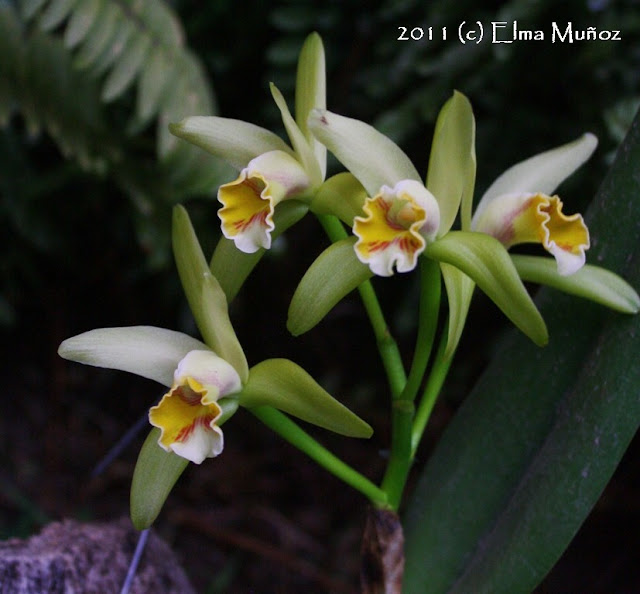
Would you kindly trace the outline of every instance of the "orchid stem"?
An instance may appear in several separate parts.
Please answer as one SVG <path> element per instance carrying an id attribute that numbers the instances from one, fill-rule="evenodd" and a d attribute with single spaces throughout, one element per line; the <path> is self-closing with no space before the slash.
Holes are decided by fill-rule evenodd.
<path id="1" fill-rule="evenodd" d="M 366 281 L 357 288 L 376 337 L 377 347 L 385 369 L 393 398 L 399 398 L 406 384 L 406 375 L 399 349 L 396 342 L 391 334 L 373 287 L 370 281 Z M 347 238 L 348 234 L 339 219 L 330 215 L 316 215 L 330 240 L 334 242 Z"/>
<path id="2" fill-rule="evenodd" d="M 449 370 L 453 357 L 453 353 L 445 354 L 448 337 L 448 333 L 445 327 L 441 340 L 422 398 L 417 411 L 412 430 L 411 445 L 411 457 L 414 457 L 421 440 L 436 401 Z"/>
<path id="3" fill-rule="evenodd" d="M 387 494 L 368 479 L 341 460 L 314 439 L 288 417 L 276 409 L 266 406 L 249 409 L 258 419 L 291 444 L 302 451 L 317 463 L 342 481 L 363 494 L 377 507 L 385 507 L 387 503 Z"/>
<path id="4" fill-rule="evenodd" d="M 419 312 L 419 323 L 414 356 L 407 383 L 398 398 L 394 398 L 392 409 L 392 439 L 390 459 L 381 487 L 388 495 L 390 508 L 398 510 L 412 461 L 412 433 L 415 409 L 414 402 L 425 372 L 431 353 L 438 319 L 441 293 L 441 279 L 439 262 L 421 257 L 420 262 L 421 290 Z"/>

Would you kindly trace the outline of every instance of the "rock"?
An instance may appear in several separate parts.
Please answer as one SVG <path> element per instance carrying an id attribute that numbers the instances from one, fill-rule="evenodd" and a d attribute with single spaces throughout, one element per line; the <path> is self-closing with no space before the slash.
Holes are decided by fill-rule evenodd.
<path id="1" fill-rule="evenodd" d="M 120 594 L 140 533 L 133 528 L 129 520 L 125 518 L 116 522 L 84 524 L 71 520 L 49 524 L 40 533 L 25 540 L 13 539 L 0 543 L 0 594 Z M 171 550 L 158 536 L 151 532 L 130 590 L 130 594 L 196 594 Z"/>

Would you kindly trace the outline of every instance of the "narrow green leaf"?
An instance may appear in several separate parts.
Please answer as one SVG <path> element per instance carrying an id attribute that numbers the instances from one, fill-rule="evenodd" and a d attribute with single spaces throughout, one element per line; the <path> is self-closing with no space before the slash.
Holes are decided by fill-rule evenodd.
<path id="1" fill-rule="evenodd" d="M 457 267 L 474 281 L 494 302 L 512 322 L 538 345 L 546 345 L 548 338 L 545 323 L 521 281 L 507 251 L 497 239 L 482 233 L 459 231 L 453 231 L 428 246 L 425 251 L 426 256 Z"/>
<path id="2" fill-rule="evenodd" d="M 73 48 L 84 39 L 87 34 L 98 17 L 104 5 L 101 0 L 86 0 L 79 3 L 77 7 L 73 12 L 65 29 L 64 40 L 67 47 Z"/>
<path id="3" fill-rule="evenodd" d="M 640 316 L 621 316 L 588 302 L 544 288 L 536 299 L 549 324 L 551 339 L 547 349 L 537 349 L 514 333 L 505 338 L 481 380 L 454 417 L 422 475 L 405 517 L 407 559 L 404 590 L 408 593 L 531 592 L 559 558 L 598 499 L 640 424 L 640 367 L 636 362 L 640 346 Z M 640 160 L 640 117 L 636 119 L 587 215 L 591 236 L 599 239 L 589 253 L 602 265 L 615 269 L 635 286 L 640 286 L 640 243 L 638 237 L 640 179 L 637 175 L 637 164 Z"/>
<path id="4" fill-rule="evenodd" d="M 545 257 L 517 255 L 511 255 L 512 260 L 521 278 L 526 281 L 547 285 L 568 293 L 589 299 L 620 312 L 633 314 L 638 313 L 640 306 L 640 295 L 625 281 L 621 277 L 606 269 L 588 264 L 575 273 L 567 276 L 560 275 L 557 271 L 557 265 L 554 259 Z"/>
<path id="5" fill-rule="evenodd" d="M 307 120 L 312 108 L 326 109 L 326 89 L 325 58 L 324 49 L 321 37 L 315 31 L 307 37 L 299 55 L 297 71 L 295 103 L 295 115 L 297 124 L 299 128 L 314 152 L 316 160 L 320 167 L 321 179 L 325 179 L 326 171 L 326 147 L 315 138 L 308 128 Z"/>
<path id="6" fill-rule="evenodd" d="M 156 48 L 151 53 L 147 64 L 146 63 L 139 81 L 139 90 L 137 96 L 137 115 L 140 120 L 145 122 L 151 118 L 158 112 L 165 89 L 169 83 L 174 79 L 174 60 L 161 48 Z"/>
<path id="7" fill-rule="evenodd" d="M 78 2 L 78 0 L 53 0 L 49 2 L 40 15 L 38 22 L 40 28 L 44 31 L 51 31 L 60 25 L 73 9 Z"/>
<path id="8" fill-rule="evenodd" d="M 217 280 L 212 274 L 206 261 L 186 210 L 178 204 L 174 209 L 172 237 L 175 259 L 182 284 L 193 315 L 205 342 L 213 351 L 233 366 L 244 383 L 248 376 L 248 367 L 246 358 L 230 321 L 226 296 Z"/>
<path id="9" fill-rule="evenodd" d="M 250 408 L 262 406 L 271 406 L 305 421 L 346 436 L 368 438 L 374 433 L 370 426 L 324 390 L 304 369 L 287 359 L 268 359 L 251 368 L 248 381 L 239 395 L 240 405 Z"/>
<path id="10" fill-rule="evenodd" d="M 475 145 L 475 122 L 470 102 L 463 94 L 456 91 L 443 107 L 436 123 L 426 182 L 426 187 L 437 199 L 440 209 L 441 221 L 439 235 L 448 232 L 455 221 L 461 202 L 463 203 L 463 230 L 468 230 L 470 225 L 472 200 L 475 183 L 476 168 Z"/>
<path id="11" fill-rule="evenodd" d="M 112 43 L 112 39 L 117 36 L 121 27 L 125 31 L 129 30 L 119 21 L 122 17 L 122 13 L 118 5 L 106 3 L 98 16 L 94 25 L 89 33 L 85 38 L 74 59 L 74 65 L 80 68 L 86 68 L 93 64 L 105 51 Z"/>
<path id="12" fill-rule="evenodd" d="M 250 254 L 238 250 L 232 240 L 221 237 L 217 245 L 210 262 L 210 270 L 220 284 L 229 303 L 234 299 L 248 276 L 267 250 L 262 249 Z M 274 218 L 275 229 L 272 233 L 273 242 L 286 230 L 301 219 L 308 211 L 308 206 L 296 200 L 287 200 L 279 204 L 275 209 Z"/>
<path id="13" fill-rule="evenodd" d="M 158 444 L 160 433 L 159 428 L 152 428 L 140 451 L 133 475 L 130 496 L 130 511 L 132 522 L 137 530 L 142 530 L 151 526 L 159 514 L 168 496 L 179 477 L 185 469 L 189 461 L 170 452 L 165 452 Z"/>
<path id="14" fill-rule="evenodd" d="M 106 103 L 114 100 L 122 94 L 132 83 L 151 49 L 152 44 L 151 39 L 148 35 L 134 35 L 129 40 L 126 46 L 111 72 L 109 74 L 104 83 L 101 97 Z"/>
<path id="15" fill-rule="evenodd" d="M 335 243 L 325 250 L 314 262 L 304 275 L 295 292 L 289 307 L 287 327 L 292 334 L 296 336 L 308 331 L 321 321 L 324 317 L 343 297 L 374 275 L 368 267 L 359 261 L 353 248 L 356 238 L 352 237 Z"/>

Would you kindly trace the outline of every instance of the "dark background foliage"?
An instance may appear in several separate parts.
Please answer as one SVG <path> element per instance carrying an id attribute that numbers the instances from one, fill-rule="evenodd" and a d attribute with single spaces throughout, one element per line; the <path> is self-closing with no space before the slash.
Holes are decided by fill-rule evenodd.
<path id="1" fill-rule="evenodd" d="M 95 327 L 144 323 L 194 332 L 172 262 L 168 238 L 171 206 L 184 201 L 208 252 L 219 236 L 214 187 L 234 175 L 210 160 L 201 162 L 181 178 L 168 155 L 156 157 L 157 128 L 154 119 L 135 118 L 137 91 L 133 87 L 109 104 L 99 101 L 100 75 L 75 69 L 74 97 L 60 91 L 62 111 L 73 108 L 70 126 L 77 134 L 70 150 L 47 124 L 36 134 L 31 113 L 39 110 L 10 88 L 17 81 L 35 81 L 38 69 L 15 70 L 23 57 L 0 51 L 0 221 L 6 238 L 0 245 L 0 336 L 3 358 L 0 427 L 0 535 L 28 535 L 46 520 L 63 517 L 106 518 L 127 513 L 127 491 L 140 437 L 99 477 L 90 478 L 92 467 L 144 412 L 159 390 L 145 381 L 65 363 L 55 355 L 58 343 L 68 336 Z M 597 134 L 601 144 L 592 161 L 561 189 L 567 212 L 582 211 L 592 197 L 640 101 L 640 3 L 636 0 L 550 2 L 527 0 L 483 3 L 435 1 L 319 2 L 282 1 L 273 3 L 183 0 L 170 3 L 184 28 L 187 47 L 198 57 L 214 91 L 216 112 L 284 132 L 267 87 L 275 81 L 292 107 L 297 54 L 306 35 L 316 29 L 323 37 L 327 57 L 328 107 L 335 111 L 370 122 L 402 145 L 421 171 L 425 171 L 437 111 L 455 88 L 469 95 L 477 118 L 478 196 L 505 167 L 523 158 L 568 141 L 589 130 Z M 222 458 L 187 471 L 158 526 L 179 552 L 201 591 L 246 591 L 250 584 L 274 584 L 262 591 L 351 591 L 356 580 L 359 539 L 364 516 L 361 500 L 242 413 L 226 427 L 227 447 Z M 370 334 L 356 298 L 347 298 L 312 334 L 293 340 L 284 327 L 289 298 L 304 270 L 326 244 L 317 224 L 309 217 L 291 231 L 263 261 L 233 304 L 232 317 L 251 363 L 273 356 L 291 357 L 311 371 L 328 388 L 373 423 L 377 432 L 371 445 L 318 435 L 374 479 L 380 476 L 387 440 L 385 392 Z M 629 552 L 634 545 L 621 535 L 638 532 L 637 463 L 629 457 L 576 542 L 542 592 L 573 590 L 585 558 L 597 557 L 602 582 L 580 584 L 580 592 L 633 591 Z M 505 325 L 492 306 L 477 294 L 471 316 L 471 324 L 427 438 L 424 456 L 491 354 L 492 344 Z M 376 284 L 402 347 L 410 354 L 415 297 L 411 277 Z M 460 22 L 517 21 L 520 29 L 543 30 L 546 40 L 462 45 L 453 37 Z M 13 50 L 51 43 L 71 65 L 71 53 L 60 46 L 64 23 L 40 37 L 37 22 L 23 17 Z M 554 20 L 561 28 L 621 30 L 622 40 L 551 44 L 550 33 Z M 434 28 L 433 41 L 397 41 L 400 26 Z M 56 77 L 45 86 L 32 84 L 37 99 L 56 96 Z M 3 16 L 20 14 L 13 2 L 1 1 Z M 443 42 L 437 32 L 446 25 L 449 37 Z"/>

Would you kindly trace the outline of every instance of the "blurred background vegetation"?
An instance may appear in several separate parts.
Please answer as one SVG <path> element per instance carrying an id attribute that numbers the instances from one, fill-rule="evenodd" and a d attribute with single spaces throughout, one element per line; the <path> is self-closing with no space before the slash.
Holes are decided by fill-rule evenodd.
<path id="1" fill-rule="evenodd" d="M 592 161 L 561 189 L 568 213 L 582 210 L 589 203 L 640 102 L 640 2 L 636 0 L 520 0 L 493 2 L 394 0 L 364 3 L 353 0 L 249 2 L 182 0 L 0 0 L 0 219 L 5 239 L 0 245 L 0 332 L 4 364 L 0 446 L 0 536 L 27 534 L 46 518 L 85 513 L 90 517 L 126 512 L 126 491 L 134 450 L 100 493 L 123 492 L 117 503 L 102 507 L 87 495 L 74 492 L 107 449 L 144 411 L 156 394 L 146 383 L 68 366 L 56 358 L 56 347 L 63 338 L 91 328 L 110 325 L 151 324 L 193 332 L 171 257 L 169 235 L 171 207 L 185 202 L 208 252 L 218 239 L 216 187 L 236 174 L 207 154 L 170 137 L 165 124 L 187 115 L 217 114 L 250 121 L 283 134 L 279 114 L 267 89 L 270 80 L 280 88 L 292 108 L 296 59 L 303 40 L 313 29 L 323 36 L 327 58 L 328 108 L 372 123 L 400 144 L 424 173 L 437 111 L 455 88 L 465 93 L 473 104 L 477 120 L 478 196 L 504 168 L 537 152 L 566 142 L 589 130 L 601 139 Z M 273 356 L 292 356 L 379 427 L 378 446 L 386 447 L 386 411 L 376 395 L 379 376 L 362 380 L 375 349 L 361 346 L 370 336 L 355 299 L 344 302 L 315 334 L 293 341 L 283 328 L 289 298 L 304 270 L 325 245 L 317 225 L 307 217 L 265 259 L 234 304 L 233 317 L 250 362 Z M 485 340 L 502 327 L 502 320 L 479 296 L 473 324 L 461 349 L 467 362 L 449 383 L 444 399 L 453 409 L 489 355 Z M 461 44 L 453 36 L 461 21 L 516 21 L 520 29 L 543 30 L 545 41 Z M 410 345 L 414 296 L 410 279 L 397 278 L 381 286 L 396 334 Z M 570 21 L 574 29 L 621 30 L 622 41 L 550 43 L 551 22 L 564 29 Z M 398 41 L 400 27 L 434 27 L 434 40 Z M 289 496 L 314 498 L 298 484 Z M 435 428 L 449 415 L 445 404 Z M 226 489 L 209 497 L 225 499 Z M 446 25 L 447 41 L 437 34 Z M 357 373 L 343 369 L 346 360 Z"/>

